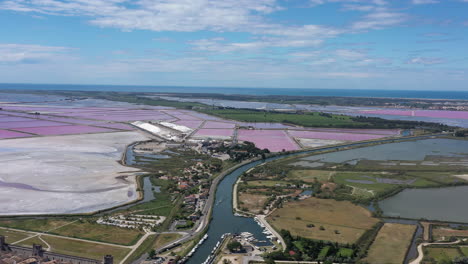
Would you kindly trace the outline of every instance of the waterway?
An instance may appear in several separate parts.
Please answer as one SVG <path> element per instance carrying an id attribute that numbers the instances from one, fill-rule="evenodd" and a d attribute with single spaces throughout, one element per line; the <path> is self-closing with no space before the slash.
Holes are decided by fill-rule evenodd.
<path id="1" fill-rule="evenodd" d="M 209 228 L 207 232 L 208 238 L 195 252 L 191 258 L 186 262 L 189 264 L 199 264 L 204 262 L 210 254 L 218 241 L 220 241 L 222 235 L 226 233 L 232 233 L 249 232 L 253 234 L 258 240 L 263 241 L 267 240 L 266 236 L 262 233 L 262 228 L 251 218 L 240 217 L 233 214 L 233 205 L 232 201 L 233 197 L 233 187 L 238 177 L 244 172 L 263 163 L 290 156 L 317 152 L 327 150 L 335 150 L 343 147 L 326 147 L 326 148 L 283 155 L 275 157 L 269 158 L 263 161 L 256 161 L 245 165 L 235 170 L 229 174 L 222 180 L 220 182 L 216 191 L 216 196 L 213 207 L 212 214 L 212 220 L 209 225 Z M 347 145 L 349 147 L 367 145 L 369 143 L 354 143 Z M 380 143 L 390 143 L 396 139 L 390 139 L 388 140 L 381 140 Z M 427 139 L 427 136 L 422 136 L 420 137 L 415 137 L 412 139 Z"/>
<path id="2" fill-rule="evenodd" d="M 144 194 L 143 199 L 135 203 L 128 204 L 120 207 L 115 208 L 111 210 L 105 211 L 101 214 L 108 214 L 113 213 L 118 211 L 122 211 L 134 206 L 147 202 L 154 200 L 155 198 L 154 192 L 160 192 L 160 186 L 154 186 L 151 181 L 149 176 L 144 176 L 143 181 L 143 192 Z"/>

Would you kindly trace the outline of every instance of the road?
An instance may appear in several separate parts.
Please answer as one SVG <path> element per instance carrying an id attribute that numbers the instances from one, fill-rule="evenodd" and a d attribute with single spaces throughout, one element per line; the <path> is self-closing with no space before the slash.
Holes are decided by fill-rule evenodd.
<path id="1" fill-rule="evenodd" d="M 257 215 L 257 218 L 273 235 L 277 237 L 282 247 L 283 251 L 286 250 L 286 245 L 283 238 L 281 237 L 279 233 L 276 232 L 266 220 L 266 216 L 264 215 Z"/>
<path id="2" fill-rule="evenodd" d="M 210 221 L 209 217 L 210 217 L 214 202 L 215 194 L 218 185 L 221 180 L 227 175 L 236 169 L 244 165 L 248 164 L 257 160 L 258 159 L 248 160 L 234 166 L 221 173 L 219 176 L 214 179 L 211 185 L 208 198 L 204 208 L 200 219 L 195 225 L 193 229 L 187 233 L 187 235 L 178 240 L 171 243 L 159 249 L 160 251 L 169 248 L 178 243 L 183 243 L 192 239 L 198 235 L 207 227 Z M 382 139 L 370 141 L 351 143 L 336 146 L 316 148 L 307 150 L 307 149 L 294 152 L 293 154 L 311 153 L 316 152 L 345 148 L 363 146 L 382 143 L 386 143 L 401 142 L 413 140 L 426 139 L 445 135 L 444 133 L 429 135 L 415 136 L 396 138 L 392 138 Z M 284 156 L 289 154 L 285 154 Z"/>
<path id="3" fill-rule="evenodd" d="M 410 264 L 420 264 L 424 257 L 424 254 L 423 247 L 431 245 L 450 245 L 457 244 L 461 242 L 461 240 L 457 240 L 457 241 L 445 243 L 440 242 L 438 243 L 422 243 L 418 245 L 418 257 L 414 260 L 409 263 Z"/>
<path id="4" fill-rule="evenodd" d="M 145 233 L 141 239 L 134 245 L 130 247 L 131 249 L 131 250 L 120 262 L 120 264 L 124 264 L 127 260 L 141 245 L 150 235 L 154 235 L 157 233 L 153 232 L 145 232 Z"/>

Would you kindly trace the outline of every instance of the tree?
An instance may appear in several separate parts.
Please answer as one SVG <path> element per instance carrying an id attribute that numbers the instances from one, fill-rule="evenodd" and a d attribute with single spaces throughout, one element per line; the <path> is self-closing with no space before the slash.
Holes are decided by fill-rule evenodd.
<path id="1" fill-rule="evenodd" d="M 468 264 L 468 257 L 456 257 L 453 262 L 453 264 Z"/>
<path id="2" fill-rule="evenodd" d="M 151 259 L 155 257 L 156 255 L 155 249 L 152 249 L 149 253 L 149 258 L 151 258 Z"/>
<path id="3" fill-rule="evenodd" d="M 242 249 L 242 245 L 241 243 L 237 241 L 233 241 L 233 242 L 228 243 L 227 247 L 231 252 L 240 251 Z"/>

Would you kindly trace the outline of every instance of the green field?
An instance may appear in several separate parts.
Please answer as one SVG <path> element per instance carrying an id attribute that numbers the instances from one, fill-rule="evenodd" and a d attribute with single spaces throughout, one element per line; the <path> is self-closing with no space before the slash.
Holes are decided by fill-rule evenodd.
<path id="1" fill-rule="evenodd" d="M 304 200 L 285 203 L 283 207 L 274 211 L 267 219 L 270 224 L 277 230 L 285 229 L 292 233 L 290 234 L 312 239 L 330 241 L 341 243 L 353 243 L 367 230 L 372 228 L 379 220 L 371 216 L 371 213 L 364 208 L 353 204 L 347 201 L 337 201 L 330 199 L 325 199 L 309 198 Z"/>
<path id="2" fill-rule="evenodd" d="M 416 226 L 391 223 L 386 223 L 380 230 L 370 248 L 366 259 L 364 260 L 368 263 L 395 264 L 399 264 L 403 263 L 407 250 L 410 246 L 413 235 L 416 229 Z"/>
<path id="3" fill-rule="evenodd" d="M 429 246 L 431 247 L 425 247 L 424 250 L 424 260 L 429 261 L 434 263 L 438 263 L 442 261 L 445 261 L 452 260 L 456 257 L 462 257 L 464 256 L 461 250 L 457 247 L 439 247 L 433 246 L 435 247 Z"/>
<path id="4" fill-rule="evenodd" d="M 307 127 L 360 127 L 366 124 L 353 121 L 351 117 L 338 115 L 322 115 L 319 113 L 306 113 L 302 114 L 292 113 L 268 112 L 252 110 L 238 109 L 210 109 L 208 110 L 203 110 L 204 113 L 217 116 L 228 119 L 247 122 L 263 122 L 286 123 L 304 126 Z"/>
<path id="5" fill-rule="evenodd" d="M 468 247 L 466 246 L 460 246 L 459 248 L 464 255 L 467 256 L 468 256 Z"/>
<path id="6" fill-rule="evenodd" d="M 101 225 L 94 222 L 80 221 L 63 227 L 53 231 L 52 233 L 64 236 L 73 237 L 92 240 L 117 244 L 128 245 L 134 245 L 143 234 L 143 232 L 135 229 L 120 228 L 115 226 Z"/>
<path id="7" fill-rule="evenodd" d="M 80 220 L 40 219 L 34 219 L 1 221 L 0 224 L 2 226 L 18 229 L 35 231 L 40 232 L 45 232 L 65 236 L 110 243 L 126 245 L 132 245 L 142 236 L 142 232 L 137 230 L 131 229 L 121 228 L 113 226 L 102 225 L 95 223 L 95 219 L 91 218 L 92 219 Z"/>
<path id="8" fill-rule="evenodd" d="M 171 242 L 176 240 L 182 237 L 182 235 L 177 233 L 165 233 L 163 234 L 159 234 L 154 242 L 153 247 L 155 249 L 161 248 L 162 247 L 170 243 Z"/>
<path id="9" fill-rule="evenodd" d="M 27 230 L 40 232 L 44 232 L 55 229 L 67 224 L 71 223 L 74 219 L 25 219 L 27 220 L 19 219 L 13 220 L 0 220 L 0 226 L 12 228 L 17 229 Z"/>
<path id="10" fill-rule="evenodd" d="M 154 243 L 156 239 L 157 235 L 153 234 L 151 235 L 149 235 L 143 242 L 130 256 L 125 263 L 131 263 L 136 260 L 142 255 L 146 253 L 148 253 L 153 249 L 152 246 Z"/>
<path id="11" fill-rule="evenodd" d="M 69 239 L 42 235 L 41 237 L 50 247 L 50 251 L 57 253 L 90 258 L 95 259 L 102 260 L 103 256 L 109 254 L 113 255 L 115 263 L 117 263 L 130 252 L 130 249 L 121 247 L 99 244 L 91 242 L 77 241 Z M 21 243 L 22 246 L 32 246 L 32 244 L 41 244 L 45 249 L 48 246 L 37 237 L 35 237 Z"/>
<path id="12" fill-rule="evenodd" d="M 7 243 L 13 243 L 20 240 L 24 239 L 33 235 L 33 234 L 25 232 L 8 230 L 0 228 L 0 235 L 5 236 L 5 238 Z"/>

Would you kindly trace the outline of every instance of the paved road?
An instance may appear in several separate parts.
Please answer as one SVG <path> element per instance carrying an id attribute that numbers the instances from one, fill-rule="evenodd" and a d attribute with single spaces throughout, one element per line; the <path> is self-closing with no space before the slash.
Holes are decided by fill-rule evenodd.
<path id="1" fill-rule="evenodd" d="M 124 264 L 129 257 L 133 254 L 150 235 L 153 235 L 157 233 L 151 232 L 146 232 L 140 240 L 134 245 L 130 247 L 131 249 L 131 250 L 120 262 L 120 264 Z"/>
<path id="2" fill-rule="evenodd" d="M 208 198 L 202 211 L 202 215 L 199 221 L 197 221 L 194 227 L 189 231 L 188 231 L 186 235 L 180 239 L 169 244 L 159 249 L 160 251 L 169 248 L 178 243 L 183 243 L 192 239 L 201 233 L 208 225 L 210 221 L 211 211 L 213 207 L 214 200 L 217 187 L 220 181 L 227 175 L 236 169 L 248 163 L 252 162 L 252 160 L 247 160 L 230 168 L 223 172 L 215 178 L 212 182 L 210 189 Z"/>
<path id="3" fill-rule="evenodd" d="M 198 221 L 192 230 L 188 232 L 188 234 L 179 240 L 171 243 L 165 246 L 160 249 L 161 250 L 171 247 L 177 243 L 183 243 L 192 239 L 196 236 L 208 226 L 210 220 L 209 216 L 213 206 L 215 194 L 218 184 L 224 177 L 236 169 L 255 160 L 247 160 L 223 172 L 217 177 L 213 181 L 210 188 L 209 195 L 201 216 L 200 221 Z M 293 152 L 299 154 L 314 151 L 332 150 L 334 149 L 351 147 L 362 146 L 379 143 L 383 143 L 402 142 L 411 140 L 426 139 L 439 136 L 443 136 L 446 134 L 441 133 L 439 134 L 418 136 L 414 136 L 398 138 L 392 138 L 382 139 L 370 141 L 350 143 L 337 146 L 317 148 L 308 150 L 302 150 Z"/>
<path id="4" fill-rule="evenodd" d="M 264 215 L 257 215 L 257 219 L 275 236 L 277 237 L 282 247 L 283 251 L 286 250 L 286 245 L 283 239 L 280 235 L 280 234 L 276 232 L 266 220 L 266 216 Z"/>

